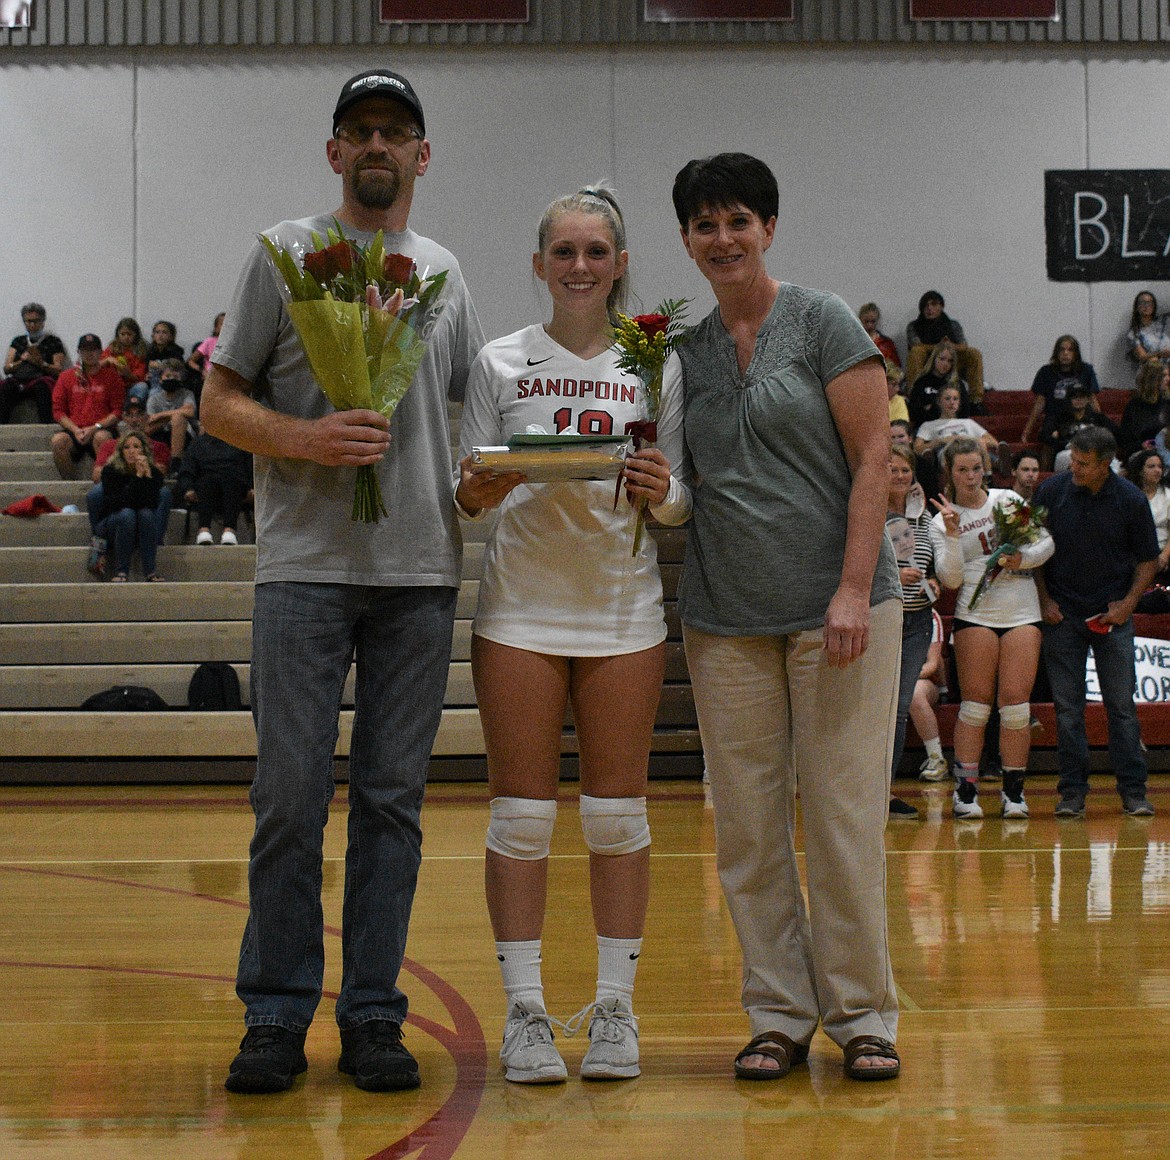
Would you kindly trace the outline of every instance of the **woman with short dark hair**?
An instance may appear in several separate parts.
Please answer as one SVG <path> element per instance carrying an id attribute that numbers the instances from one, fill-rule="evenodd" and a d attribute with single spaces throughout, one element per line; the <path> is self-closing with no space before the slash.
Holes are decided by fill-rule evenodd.
<path id="1" fill-rule="evenodd" d="M 838 296 L 778 281 L 769 275 L 764 260 L 776 228 L 779 188 L 767 165 L 743 153 L 726 153 L 689 162 L 676 177 L 672 195 L 684 245 L 715 294 L 717 306 L 679 349 L 685 379 L 685 431 L 699 485 L 695 491 L 679 605 L 715 813 L 718 870 L 743 951 L 743 1000 L 754 1036 L 733 1062 L 736 1076 L 754 1080 L 775 1080 L 806 1059 L 818 1024 L 844 1050 L 846 1074 L 859 1080 L 896 1077 L 897 1002 L 886 935 L 884 840 L 902 622 L 901 590 L 892 548 L 884 532 L 890 442 L 882 357 L 850 309 Z M 796 777 L 800 779 L 809 902 L 805 907 L 794 843 Z"/>

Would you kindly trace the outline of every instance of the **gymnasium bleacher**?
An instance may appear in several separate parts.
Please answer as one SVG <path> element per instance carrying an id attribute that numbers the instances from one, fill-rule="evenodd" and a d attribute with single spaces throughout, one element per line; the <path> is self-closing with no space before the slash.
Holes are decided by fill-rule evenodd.
<path id="1" fill-rule="evenodd" d="M 191 711 L 186 708 L 188 682 L 200 661 L 227 661 L 235 667 L 247 707 L 255 545 L 199 547 L 184 541 L 186 511 L 174 510 L 158 566 L 167 583 L 114 585 L 94 580 L 85 569 L 89 532 L 83 501 L 90 482 L 58 480 L 47 446 L 53 427 L 20 423 L 0 427 L 0 509 L 29 494 L 43 494 L 59 506 L 76 504 L 82 512 L 0 520 L 0 782 L 188 782 L 251 781 L 256 741 L 250 712 Z M 433 751 L 432 780 L 486 779 L 486 760 L 470 672 L 471 630 L 488 522 L 464 525 L 464 566 L 442 723 Z M 686 532 L 656 528 L 667 604 L 669 632 L 667 676 L 659 709 L 650 765 L 655 776 L 699 776 L 702 760 L 675 602 Z M 160 695 L 169 709 L 155 712 L 86 712 L 78 708 L 88 697 L 116 685 L 147 686 Z M 353 711 L 352 675 L 343 702 L 336 772 L 344 779 Z M 567 718 L 561 752 L 566 773 L 575 769 L 576 738 Z"/>
<path id="2" fill-rule="evenodd" d="M 89 528 L 84 512 L 0 521 L 0 782 L 249 782 L 256 752 L 250 712 L 193 711 L 186 708 L 188 682 L 200 661 L 227 661 L 235 667 L 247 707 L 254 545 L 197 547 L 191 542 L 184 509 L 174 510 L 158 564 L 168 583 L 113 585 L 94 580 L 85 570 Z M 433 780 L 485 779 L 486 761 L 470 672 L 470 639 L 487 523 L 465 525 L 464 568 L 443 718 L 432 756 Z M 651 776 L 700 776 L 702 757 L 675 602 L 686 531 L 660 528 L 652 530 L 658 541 L 668 622 L 668 663 L 651 756 Z M 0 428 L 0 508 L 29 494 L 43 494 L 60 506 L 83 503 L 89 480 L 60 481 L 46 447 L 53 427 L 17 423 Z M 980 423 L 1015 450 L 1034 397 L 1028 392 L 989 391 Z M 169 709 L 142 713 L 89 713 L 78 708 L 87 697 L 116 685 L 145 685 L 161 695 Z M 1034 738 L 1034 769 L 1054 768 L 1055 726 L 1050 702 L 1032 706 L 1039 725 Z M 1170 746 L 1170 705 L 1139 705 L 1144 740 L 1151 749 Z M 338 749 L 338 776 L 344 779 L 352 715 L 352 676 L 344 698 Z M 1102 706 L 1090 705 L 1087 718 L 1096 760 L 1105 761 L 1106 729 Z M 1170 639 L 1170 616 L 1138 616 L 1137 635 Z M 949 749 L 958 704 L 944 702 L 938 710 L 943 746 Z M 573 773 L 577 746 L 569 717 L 561 743 L 564 772 Z M 1101 408 L 1118 420 L 1129 392 L 1101 391 Z M 919 742 L 911 725 L 902 773 L 913 773 L 920 762 Z M 939 607 L 949 619 L 954 592 L 945 593 Z M 1152 753 L 1152 768 L 1169 765 Z"/>

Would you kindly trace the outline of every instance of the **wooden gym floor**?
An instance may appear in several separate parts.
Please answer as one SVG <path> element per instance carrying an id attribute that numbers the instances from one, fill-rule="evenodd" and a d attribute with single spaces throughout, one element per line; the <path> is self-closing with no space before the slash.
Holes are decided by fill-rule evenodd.
<path id="1" fill-rule="evenodd" d="M 905 1069 L 899 1081 L 865 1085 L 843 1079 L 839 1052 L 819 1034 L 808 1066 L 773 1084 L 734 1081 L 729 1065 L 748 1033 L 738 1002 L 740 958 L 715 873 L 711 816 L 696 782 L 652 783 L 654 891 L 637 993 L 644 1075 L 631 1082 L 527 1088 L 504 1083 L 496 1063 L 503 1003 L 481 891 L 486 787 L 445 783 L 431 789 L 425 810 L 425 853 L 403 983 L 413 1003 L 407 1041 L 424 1068 L 419 1092 L 370 1096 L 338 1074 L 330 997 L 337 981 L 345 790 L 335 804 L 326 845 L 327 994 L 306 1044 L 311 1068 L 287 1095 L 253 1098 L 228 1096 L 221 1083 L 243 1028 L 232 977 L 246 906 L 246 851 L 252 820 L 242 788 L 0 788 L 0 1158 L 145 1158 L 512 1158 L 937 1157 L 1167 1157 L 1170 1151 L 1170 785 L 1156 776 L 1150 792 L 1159 816 L 1143 821 L 1122 818 L 1110 777 L 1095 777 L 1087 821 L 1055 822 L 1053 779 L 1041 777 L 1029 789 L 1033 820 L 1008 824 L 997 817 L 995 786 L 984 786 L 985 821 L 954 823 L 947 789 L 902 782 L 897 790 L 924 809 L 925 820 L 888 827 L 890 928 L 903 1012 L 899 1042 Z M 594 954 L 573 785 L 566 787 L 555 841 L 545 945 L 546 996 L 552 1011 L 566 1018 L 592 997 Z M 584 1050 L 579 1039 L 561 1043 L 572 1074 Z"/>

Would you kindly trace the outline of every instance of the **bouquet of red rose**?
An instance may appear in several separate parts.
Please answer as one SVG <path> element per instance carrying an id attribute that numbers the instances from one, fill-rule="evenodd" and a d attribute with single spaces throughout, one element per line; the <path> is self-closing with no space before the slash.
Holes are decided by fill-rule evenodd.
<path id="1" fill-rule="evenodd" d="M 995 539 L 998 546 L 988 559 L 984 571 L 970 599 L 968 608 L 974 610 L 977 603 L 990 585 L 1004 570 L 1002 563 L 1003 558 L 1018 553 L 1023 546 L 1036 542 L 1044 532 L 1044 523 L 1047 513 L 1043 506 L 1029 504 L 1022 499 L 1009 495 L 994 505 L 992 509 Z"/>
<path id="2" fill-rule="evenodd" d="M 614 331 L 614 345 L 620 369 L 638 377 L 642 385 L 647 418 L 626 424 L 626 433 L 631 436 L 635 450 L 654 444 L 657 438 L 657 421 L 660 408 L 664 365 L 672 351 L 687 337 L 688 329 L 683 322 L 689 299 L 667 300 L 662 301 L 654 313 L 631 317 L 620 313 Z M 646 502 L 643 498 L 637 503 L 632 555 L 638 555 L 644 530 Z M 615 509 L 620 493 L 622 480 L 619 476 L 615 497 Z"/>
<path id="3" fill-rule="evenodd" d="M 260 237 L 285 285 L 289 314 L 320 388 L 336 410 L 369 409 L 390 417 L 410 386 L 426 350 L 426 340 L 440 312 L 431 309 L 445 284 L 446 272 L 419 274 L 411 257 L 385 253 L 381 231 L 364 247 L 345 237 L 338 222 L 325 239 L 312 234 L 313 250 L 304 252 L 301 261 L 264 235 Z M 358 467 L 352 515 L 354 521 L 373 523 L 387 513 L 374 465 Z"/>

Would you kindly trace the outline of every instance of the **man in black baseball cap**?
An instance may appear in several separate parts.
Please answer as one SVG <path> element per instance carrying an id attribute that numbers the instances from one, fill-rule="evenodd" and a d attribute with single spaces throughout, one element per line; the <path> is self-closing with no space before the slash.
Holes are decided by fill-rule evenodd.
<path id="1" fill-rule="evenodd" d="M 421 132 L 425 137 L 425 121 L 420 101 L 409 82 L 399 74 L 386 69 L 375 69 L 358 74 L 346 82 L 338 99 L 333 116 L 333 132 L 335 137 L 344 114 L 355 104 L 370 97 L 384 97 L 396 101 L 409 111 L 416 121 Z"/>
<path id="2" fill-rule="evenodd" d="M 322 996 L 325 954 L 320 872 L 325 804 L 331 797 L 341 692 L 355 654 L 360 658 L 349 761 L 349 836 L 345 876 L 341 981 L 332 1011 L 340 1032 L 338 1068 L 363 1090 L 385 1092 L 419 1087 L 418 1063 L 402 1039 L 409 1003 L 399 981 L 421 856 L 420 813 L 431 751 L 442 717 L 462 556 L 451 485 L 447 400 L 459 400 L 484 337 L 456 259 L 446 248 L 408 227 L 415 185 L 428 170 L 431 153 L 420 102 L 409 81 L 383 68 L 347 80 L 335 105 L 325 158 L 341 184 L 341 205 L 333 211 L 277 224 L 265 236 L 281 248 L 308 251 L 333 228 L 361 247 L 380 235 L 386 252 L 410 259 L 420 273 L 446 271 L 441 312 L 405 405 L 390 420 L 371 409 L 335 411 L 326 402 L 285 308 L 267 251 L 258 243 L 249 254 L 227 312 L 199 403 L 205 431 L 254 455 L 258 543 L 253 613 L 252 702 L 257 728 L 257 760 L 252 799 L 257 824 L 249 863 L 249 907 L 236 980 L 247 1030 L 224 1084 L 230 1092 L 252 1096 L 284 1092 L 308 1066 L 304 1039 Z M 388 510 L 376 525 L 353 522 L 354 472 L 359 466 L 378 471 Z"/>

